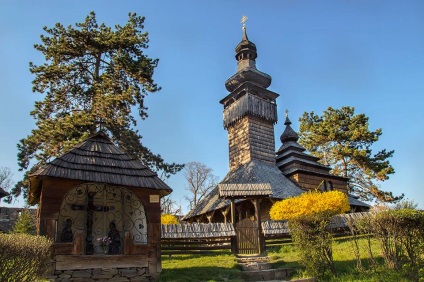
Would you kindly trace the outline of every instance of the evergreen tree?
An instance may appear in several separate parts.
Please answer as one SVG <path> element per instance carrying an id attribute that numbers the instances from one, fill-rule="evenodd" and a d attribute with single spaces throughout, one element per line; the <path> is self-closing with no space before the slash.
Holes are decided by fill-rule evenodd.
<path id="1" fill-rule="evenodd" d="M 33 92 L 45 94 L 44 100 L 35 102 L 35 108 L 30 114 L 36 119 L 36 127 L 29 135 L 18 143 L 18 159 L 20 170 L 25 170 L 26 174 L 23 181 L 18 182 L 11 192 L 17 197 L 22 191 L 27 198 L 28 175 L 46 163 L 96 132 L 100 129 L 108 133 L 114 142 L 135 158 L 140 160 L 154 170 L 161 173 L 161 177 L 167 177 L 181 170 L 183 166 L 175 163 L 166 163 L 160 155 L 153 153 L 140 142 L 142 137 L 134 127 L 138 124 L 131 112 L 137 108 L 137 113 L 142 120 L 147 118 L 147 109 L 144 105 L 144 98 L 150 93 L 154 93 L 160 90 L 153 78 L 154 71 L 158 63 L 158 59 L 151 59 L 144 53 L 148 46 L 148 33 L 143 31 L 144 18 L 130 13 L 128 21 L 124 26 L 116 25 L 113 29 L 97 22 L 95 13 L 91 12 L 82 23 L 66 27 L 59 23 L 52 28 L 44 27 L 45 35 L 41 35 L 42 43 L 33 46 L 45 56 L 45 63 L 41 65 L 30 64 L 30 72 L 36 76 L 33 82 Z"/>
<path id="2" fill-rule="evenodd" d="M 382 133 L 381 128 L 374 131 L 369 131 L 368 117 L 363 114 L 354 114 L 354 107 L 345 106 L 340 109 L 334 109 L 330 107 L 324 111 L 322 116 L 318 116 L 313 112 L 307 113 L 306 111 L 300 119 L 300 130 L 299 134 L 300 138 L 299 142 L 313 155 L 319 157 L 323 163 L 331 166 L 333 174 L 349 178 L 349 184 L 351 192 L 358 195 L 364 200 L 372 200 L 376 199 L 386 202 L 397 202 L 403 198 L 403 194 L 400 196 L 393 196 L 392 192 L 382 191 L 374 181 L 383 181 L 389 179 L 389 175 L 395 172 L 394 168 L 390 164 L 389 160 L 393 155 L 394 151 L 388 151 L 384 149 L 373 155 L 371 147 L 378 140 Z"/>
<path id="3" fill-rule="evenodd" d="M 35 216 L 27 209 L 23 209 L 25 210 L 22 210 L 17 220 L 14 225 L 13 230 L 12 228 L 12 233 L 27 234 L 35 235 Z"/>

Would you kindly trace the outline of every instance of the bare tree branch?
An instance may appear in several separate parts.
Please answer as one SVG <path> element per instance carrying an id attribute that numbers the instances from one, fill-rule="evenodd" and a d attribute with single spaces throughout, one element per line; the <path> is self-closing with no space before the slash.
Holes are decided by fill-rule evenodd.
<path id="1" fill-rule="evenodd" d="M 161 198 L 161 213 L 164 214 L 180 215 L 182 211 L 181 208 L 181 206 L 177 206 L 177 203 L 173 200 L 172 199 L 170 195 L 166 196 Z"/>
<path id="2" fill-rule="evenodd" d="M 0 167 L 0 187 L 7 191 L 12 187 L 13 183 L 12 176 L 13 178 L 13 173 L 12 173 L 10 168 L 6 167 Z"/>
<path id="3" fill-rule="evenodd" d="M 188 187 L 186 189 L 191 193 L 185 197 L 189 202 L 190 209 L 196 208 L 199 203 L 218 183 L 218 176 L 214 175 L 212 169 L 203 164 L 199 162 L 191 162 L 185 165 L 184 172 L 184 176 L 188 183 Z"/>

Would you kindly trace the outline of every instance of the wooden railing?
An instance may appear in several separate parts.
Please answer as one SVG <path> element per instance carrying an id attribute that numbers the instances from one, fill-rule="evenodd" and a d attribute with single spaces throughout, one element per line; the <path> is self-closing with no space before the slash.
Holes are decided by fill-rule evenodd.
<path id="1" fill-rule="evenodd" d="M 228 251 L 235 250 L 235 238 L 236 234 L 233 225 L 229 223 L 220 223 L 200 224 L 195 223 L 191 224 L 162 225 L 162 231 L 161 248 L 163 254 L 184 253 L 200 253 L 220 251 Z M 292 242 L 287 222 L 281 221 L 266 221 L 262 223 L 262 228 L 265 238 L 267 248 Z M 340 237 L 349 236 L 349 232 L 347 224 L 348 220 L 353 221 L 371 215 L 371 213 L 353 213 L 335 216 L 329 226 L 331 228 L 334 237 Z"/>
<path id="2" fill-rule="evenodd" d="M 202 254 L 211 252 L 220 251 L 231 252 L 232 242 L 232 237 L 222 237 L 218 238 L 210 238 L 188 239 L 177 238 L 171 239 L 161 239 L 161 248 L 162 254 L 193 254 L 197 253 Z"/>

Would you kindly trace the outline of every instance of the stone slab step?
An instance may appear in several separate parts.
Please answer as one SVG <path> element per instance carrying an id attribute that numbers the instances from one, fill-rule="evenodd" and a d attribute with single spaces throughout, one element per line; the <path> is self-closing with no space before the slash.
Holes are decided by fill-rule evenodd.
<path id="1" fill-rule="evenodd" d="M 239 264 L 242 268 L 243 271 L 248 271 L 263 270 L 267 270 L 271 268 L 271 264 L 270 263 L 262 262 L 251 262 L 247 263 L 239 263 Z"/>
<path id="2" fill-rule="evenodd" d="M 243 276 L 244 281 L 268 281 L 277 280 L 281 281 L 281 280 L 289 277 L 293 270 L 294 269 L 288 268 L 282 268 L 278 269 L 259 270 L 255 271 L 245 271 L 241 272 L 242 278 Z"/>
<path id="3" fill-rule="evenodd" d="M 240 257 L 236 258 L 237 263 L 241 263 L 258 262 L 269 262 L 270 260 L 270 258 L 266 256 L 261 256 L 257 257 Z"/>

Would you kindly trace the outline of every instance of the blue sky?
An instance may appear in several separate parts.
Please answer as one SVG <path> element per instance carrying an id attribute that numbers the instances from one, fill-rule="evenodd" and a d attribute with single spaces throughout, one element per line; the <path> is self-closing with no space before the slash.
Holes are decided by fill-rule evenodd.
<path id="1" fill-rule="evenodd" d="M 150 34 L 150 48 L 146 51 L 151 57 L 160 59 L 154 78 L 163 90 L 148 97 L 145 104 L 149 107 L 149 118 L 138 124 L 137 128 L 143 136 L 144 144 L 170 162 L 184 163 L 198 161 L 206 164 L 222 179 L 228 171 L 228 153 L 227 134 L 222 125 L 222 106 L 218 101 L 228 94 L 224 86 L 224 81 L 236 72 L 236 65 L 234 49 L 241 39 L 242 31 L 240 21 L 242 15 L 248 15 L 247 30 L 249 38 L 258 48 L 257 68 L 273 76 L 273 81 L 269 89 L 281 95 L 277 100 L 280 123 L 275 126 L 276 146 L 280 146 L 279 136 L 284 129 L 284 109 L 289 110 L 294 130 L 298 129 L 298 119 L 304 111 L 320 113 L 330 106 L 337 108 L 347 105 L 356 107 L 356 113 L 364 113 L 370 117 L 370 129 L 383 128 L 383 134 L 374 148 L 374 152 L 384 148 L 396 150 L 391 162 L 397 172 L 380 186 L 396 194 L 403 193 L 424 208 L 424 186 L 421 180 L 421 164 L 423 160 L 424 128 L 423 124 L 424 64 L 424 1 L 334 0 L 319 1 L 315 0 L 235 1 L 177 1 L 173 0 L 153 1 L 123 1 L 93 0 L 87 1 L 5 0 L 0 2 L 1 15 L 0 20 L 0 60 L 3 64 L 0 68 L 0 123 L 2 134 L 0 140 L 0 166 L 11 167 L 16 182 L 22 175 L 17 166 L 17 144 L 20 139 L 26 137 L 35 125 L 35 121 L 29 114 L 35 101 L 43 96 L 31 91 L 33 76 L 29 73 L 28 62 L 42 64 L 43 58 L 32 46 L 39 41 L 43 26 L 52 26 L 57 22 L 67 25 L 83 21 L 90 11 L 96 11 L 98 21 L 110 25 L 126 23 L 128 12 L 135 12 L 146 17 L 145 28 Z M 174 190 L 173 197 L 187 212 L 187 204 L 184 200 L 186 184 L 182 173 L 170 178 L 168 183 Z M 20 199 L 14 205 L 24 205 Z"/>

